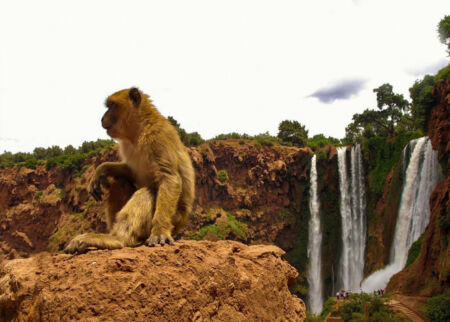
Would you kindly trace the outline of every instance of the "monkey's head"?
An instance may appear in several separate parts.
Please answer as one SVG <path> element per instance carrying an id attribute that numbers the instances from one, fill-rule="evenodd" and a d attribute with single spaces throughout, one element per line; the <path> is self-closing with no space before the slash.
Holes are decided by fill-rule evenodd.
<path id="1" fill-rule="evenodd" d="M 106 129 L 109 136 L 116 139 L 127 139 L 130 135 L 136 129 L 139 124 L 140 117 L 139 114 L 139 110 L 142 104 L 143 100 L 147 98 L 144 94 L 140 92 L 137 88 L 133 87 L 133 88 L 121 90 L 109 96 L 106 100 L 105 104 L 108 109 L 102 117 L 102 127 Z"/>

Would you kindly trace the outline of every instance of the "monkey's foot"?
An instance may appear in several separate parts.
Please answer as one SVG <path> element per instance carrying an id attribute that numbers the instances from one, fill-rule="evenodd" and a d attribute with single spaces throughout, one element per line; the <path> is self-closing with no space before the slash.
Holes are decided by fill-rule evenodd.
<path id="1" fill-rule="evenodd" d="M 86 251 L 86 250 L 89 246 L 83 239 L 84 235 L 79 235 L 70 241 L 70 243 L 65 247 L 64 252 L 72 254 L 77 253 L 82 253 Z"/>
<path id="2" fill-rule="evenodd" d="M 168 236 L 161 234 L 162 235 L 151 236 L 146 240 L 145 244 L 150 247 L 153 247 L 159 244 L 160 245 L 164 246 L 166 243 L 170 245 L 174 245 L 174 240 L 170 235 Z"/>

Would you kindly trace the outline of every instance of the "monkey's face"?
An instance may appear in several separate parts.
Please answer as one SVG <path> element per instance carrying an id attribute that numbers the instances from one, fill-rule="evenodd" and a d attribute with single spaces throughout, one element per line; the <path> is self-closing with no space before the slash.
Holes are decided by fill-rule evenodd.
<path id="1" fill-rule="evenodd" d="M 128 138 L 128 136 L 136 126 L 136 122 L 138 118 L 138 109 L 142 99 L 141 94 L 137 88 L 132 88 L 119 91 L 108 97 L 105 104 L 108 109 L 102 117 L 102 127 L 106 129 L 109 136 L 116 139 L 123 139 Z"/>

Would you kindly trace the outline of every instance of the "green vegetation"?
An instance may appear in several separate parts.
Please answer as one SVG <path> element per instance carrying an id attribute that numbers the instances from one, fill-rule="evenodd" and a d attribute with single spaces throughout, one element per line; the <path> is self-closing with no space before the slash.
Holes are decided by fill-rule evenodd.
<path id="1" fill-rule="evenodd" d="M 325 301 L 323 305 L 323 309 L 320 315 L 320 317 L 323 321 L 329 313 L 330 312 L 332 311 L 334 306 L 336 303 L 335 299 L 332 296 Z"/>
<path id="2" fill-rule="evenodd" d="M 289 120 L 283 120 L 279 125 L 278 139 L 283 143 L 288 145 L 292 145 L 300 147 L 305 147 L 308 137 L 308 131 L 305 126 L 294 120 L 293 121 Z"/>
<path id="3" fill-rule="evenodd" d="M 442 241 L 445 246 L 447 246 L 450 234 L 450 210 L 447 206 L 439 215 L 438 220 L 438 224 L 441 231 Z"/>
<path id="4" fill-rule="evenodd" d="M 221 181 L 223 183 L 229 180 L 229 179 L 228 175 L 227 170 L 223 169 L 219 171 L 218 170 L 217 176 L 220 182 Z"/>
<path id="5" fill-rule="evenodd" d="M 54 146 L 47 148 L 38 147 L 34 149 L 32 153 L 25 153 L 21 152 L 17 153 L 5 152 L 0 155 L 0 168 L 9 167 L 16 165 L 23 166 L 30 168 L 36 168 L 36 166 L 45 164 L 47 169 L 50 169 L 56 166 L 58 166 L 71 171 L 80 171 L 82 162 L 87 158 L 96 155 L 102 151 L 112 148 L 116 143 L 112 140 L 106 140 L 98 139 L 97 141 L 87 142 L 83 142 L 81 146 L 77 149 L 70 145 L 64 148 L 64 150 L 57 146 Z"/>
<path id="6" fill-rule="evenodd" d="M 419 239 L 414 242 L 411 246 L 408 252 L 408 256 L 405 268 L 412 264 L 417 258 L 419 256 L 423 241 L 425 233 L 425 231 L 419 238 Z"/>
<path id="7" fill-rule="evenodd" d="M 307 140 L 307 146 L 317 152 L 318 148 L 322 148 L 326 146 L 331 145 L 337 146 L 341 145 L 341 141 L 339 139 L 332 137 L 326 137 L 322 134 L 317 134 Z"/>
<path id="8" fill-rule="evenodd" d="M 414 129 L 413 123 L 410 111 L 410 104 L 402 95 L 394 93 L 392 85 L 386 83 L 373 90 L 376 94 L 377 98 L 377 110 L 366 109 L 360 114 L 353 114 L 353 122 L 346 127 L 346 135 L 345 140 L 346 144 L 357 142 L 361 142 L 362 138 L 381 137 L 393 137 L 406 131 L 410 131 Z"/>
<path id="9" fill-rule="evenodd" d="M 450 76 L 450 64 L 443 68 L 439 71 L 438 72 L 435 77 L 435 83 L 443 79 L 449 78 Z"/>
<path id="10" fill-rule="evenodd" d="M 447 45 L 448 51 L 449 56 L 450 54 L 450 16 L 448 15 L 447 15 L 439 22 L 438 27 L 438 33 L 440 41 L 445 45 Z"/>
<path id="11" fill-rule="evenodd" d="M 43 191 L 41 190 L 39 191 L 37 191 L 34 197 L 35 200 L 39 200 L 42 196 L 43 195 Z"/>
<path id="12" fill-rule="evenodd" d="M 426 133 L 428 126 L 428 119 L 431 109 L 436 103 L 436 99 L 432 92 L 434 84 L 434 77 L 430 75 L 426 75 L 422 80 L 416 80 L 412 87 L 409 90 L 412 101 L 412 109 L 411 109 L 415 127 L 422 130 Z"/>
<path id="13" fill-rule="evenodd" d="M 381 196 L 387 175 L 391 170 L 399 161 L 402 155 L 403 148 L 407 145 L 410 140 L 420 137 L 423 134 L 419 131 L 413 132 L 406 132 L 399 135 L 393 139 L 391 139 L 384 137 L 374 137 L 364 140 L 362 146 L 365 161 L 368 166 L 368 171 L 369 191 L 375 194 L 377 201 Z"/>
<path id="14" fill-rule="evenodd" d="M 361 321 L 369 320 L 372 322 L 391 322 L 402 321 L 391 309 L 386 303 L 387 298 L 383 297 L 379 297 L 363 293 L 361 294 L 353 294 L 345 301 L 332 309 L 332 316 L 339 316 L 345 321 Z"/>
<path id="15" fill-rule="evenodd" d="M 226 213 L 227 220 L 222 221 L 218 221 L 214 224 L 208 225 L 201 228 L 198 234 L 191 234 L 190 238 L 196 240 L 202 240 L 205 236 L 209 235 L 213 235 L 219 240 L 223 240 L 228 238 L 232 234 L 244 241 L 248 240 L 247 239 L 247 224 L 243 223 L 238 220 L 230 213 Z"/>
<path id="16" fill-rule="evenodd" d="M 185 146 L 196 146 L 200 145 L 206 141 L 200 136 L 201 135 L 197 132 L 187 133 L 180 125 L 172 116 L 168 116 L 168 119 L 171 123 L 177 130 L 181 140 Z"/>
<path id="17" fill-rule="evenodd" d="M 447 289 L 445 292 L 439 295 L 432 297 L 427 301 L 425 313 L 426 316 L 431 322 L 450 321 L 450 289 Z"/>
<path id="18" fill-rule="evenodd" d="M 324 302 L 322 311 L 319 315 L 315 315 L 307 311 L 306 322 L 320 322 L 324 321 L 328 314 L 332 311 L 334 306 L 335 306 L 336 302 L 334 298 L 330 297 Z"/>
<path id="19" fill-rule="evenodd" d="M 241 134 L 234 132 L 226 134 L 220 134 L 213 138 L 211 141 L 215 140 L 219 140 L 236 139 L 240 140 L 239 143 L 241 145 L 245 143 L 243 140 L 251 140 L 256 141 L 259 145 L 266 146 L 272 146 L 275 144 L 281 144 L 277 137 L 270 135 L 269 132 L 266 132 L 252 136 L 244 133 L 245 134 Z"/>

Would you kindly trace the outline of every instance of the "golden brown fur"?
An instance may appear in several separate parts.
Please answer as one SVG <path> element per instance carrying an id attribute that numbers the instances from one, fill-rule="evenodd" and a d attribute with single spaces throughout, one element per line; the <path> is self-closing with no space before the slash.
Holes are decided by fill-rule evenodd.
<path id="1" fill-rule="evenodd" d="M 102 125 L 110 136 L 119 141 L 120 151 L 123 162 L 106 162 L 100 165 L 90 183 L 88 190 L 98 201 L 101 197 L 103 186 L 107 191 L 106 195 L 107 221 L 110 234 L 98 234 L 90 233 L 77 236 L 66 246 L 66 251 L 71 253 L 84 251 L 87 247 L 95 247 L 105 249 L 112 249 L 135 245 L 140 241 L 146 240 L 146 244 L 150 246 L 158 244 L 173 243 L 173 236 L 182 229 L 191 210 L 194 199 L 194 172 L 190 158 L 175 129 L 156 109 L 147 95 L 134 88 L 118 91 L 106 99 L 107 111 L 102 119 Z"/>

